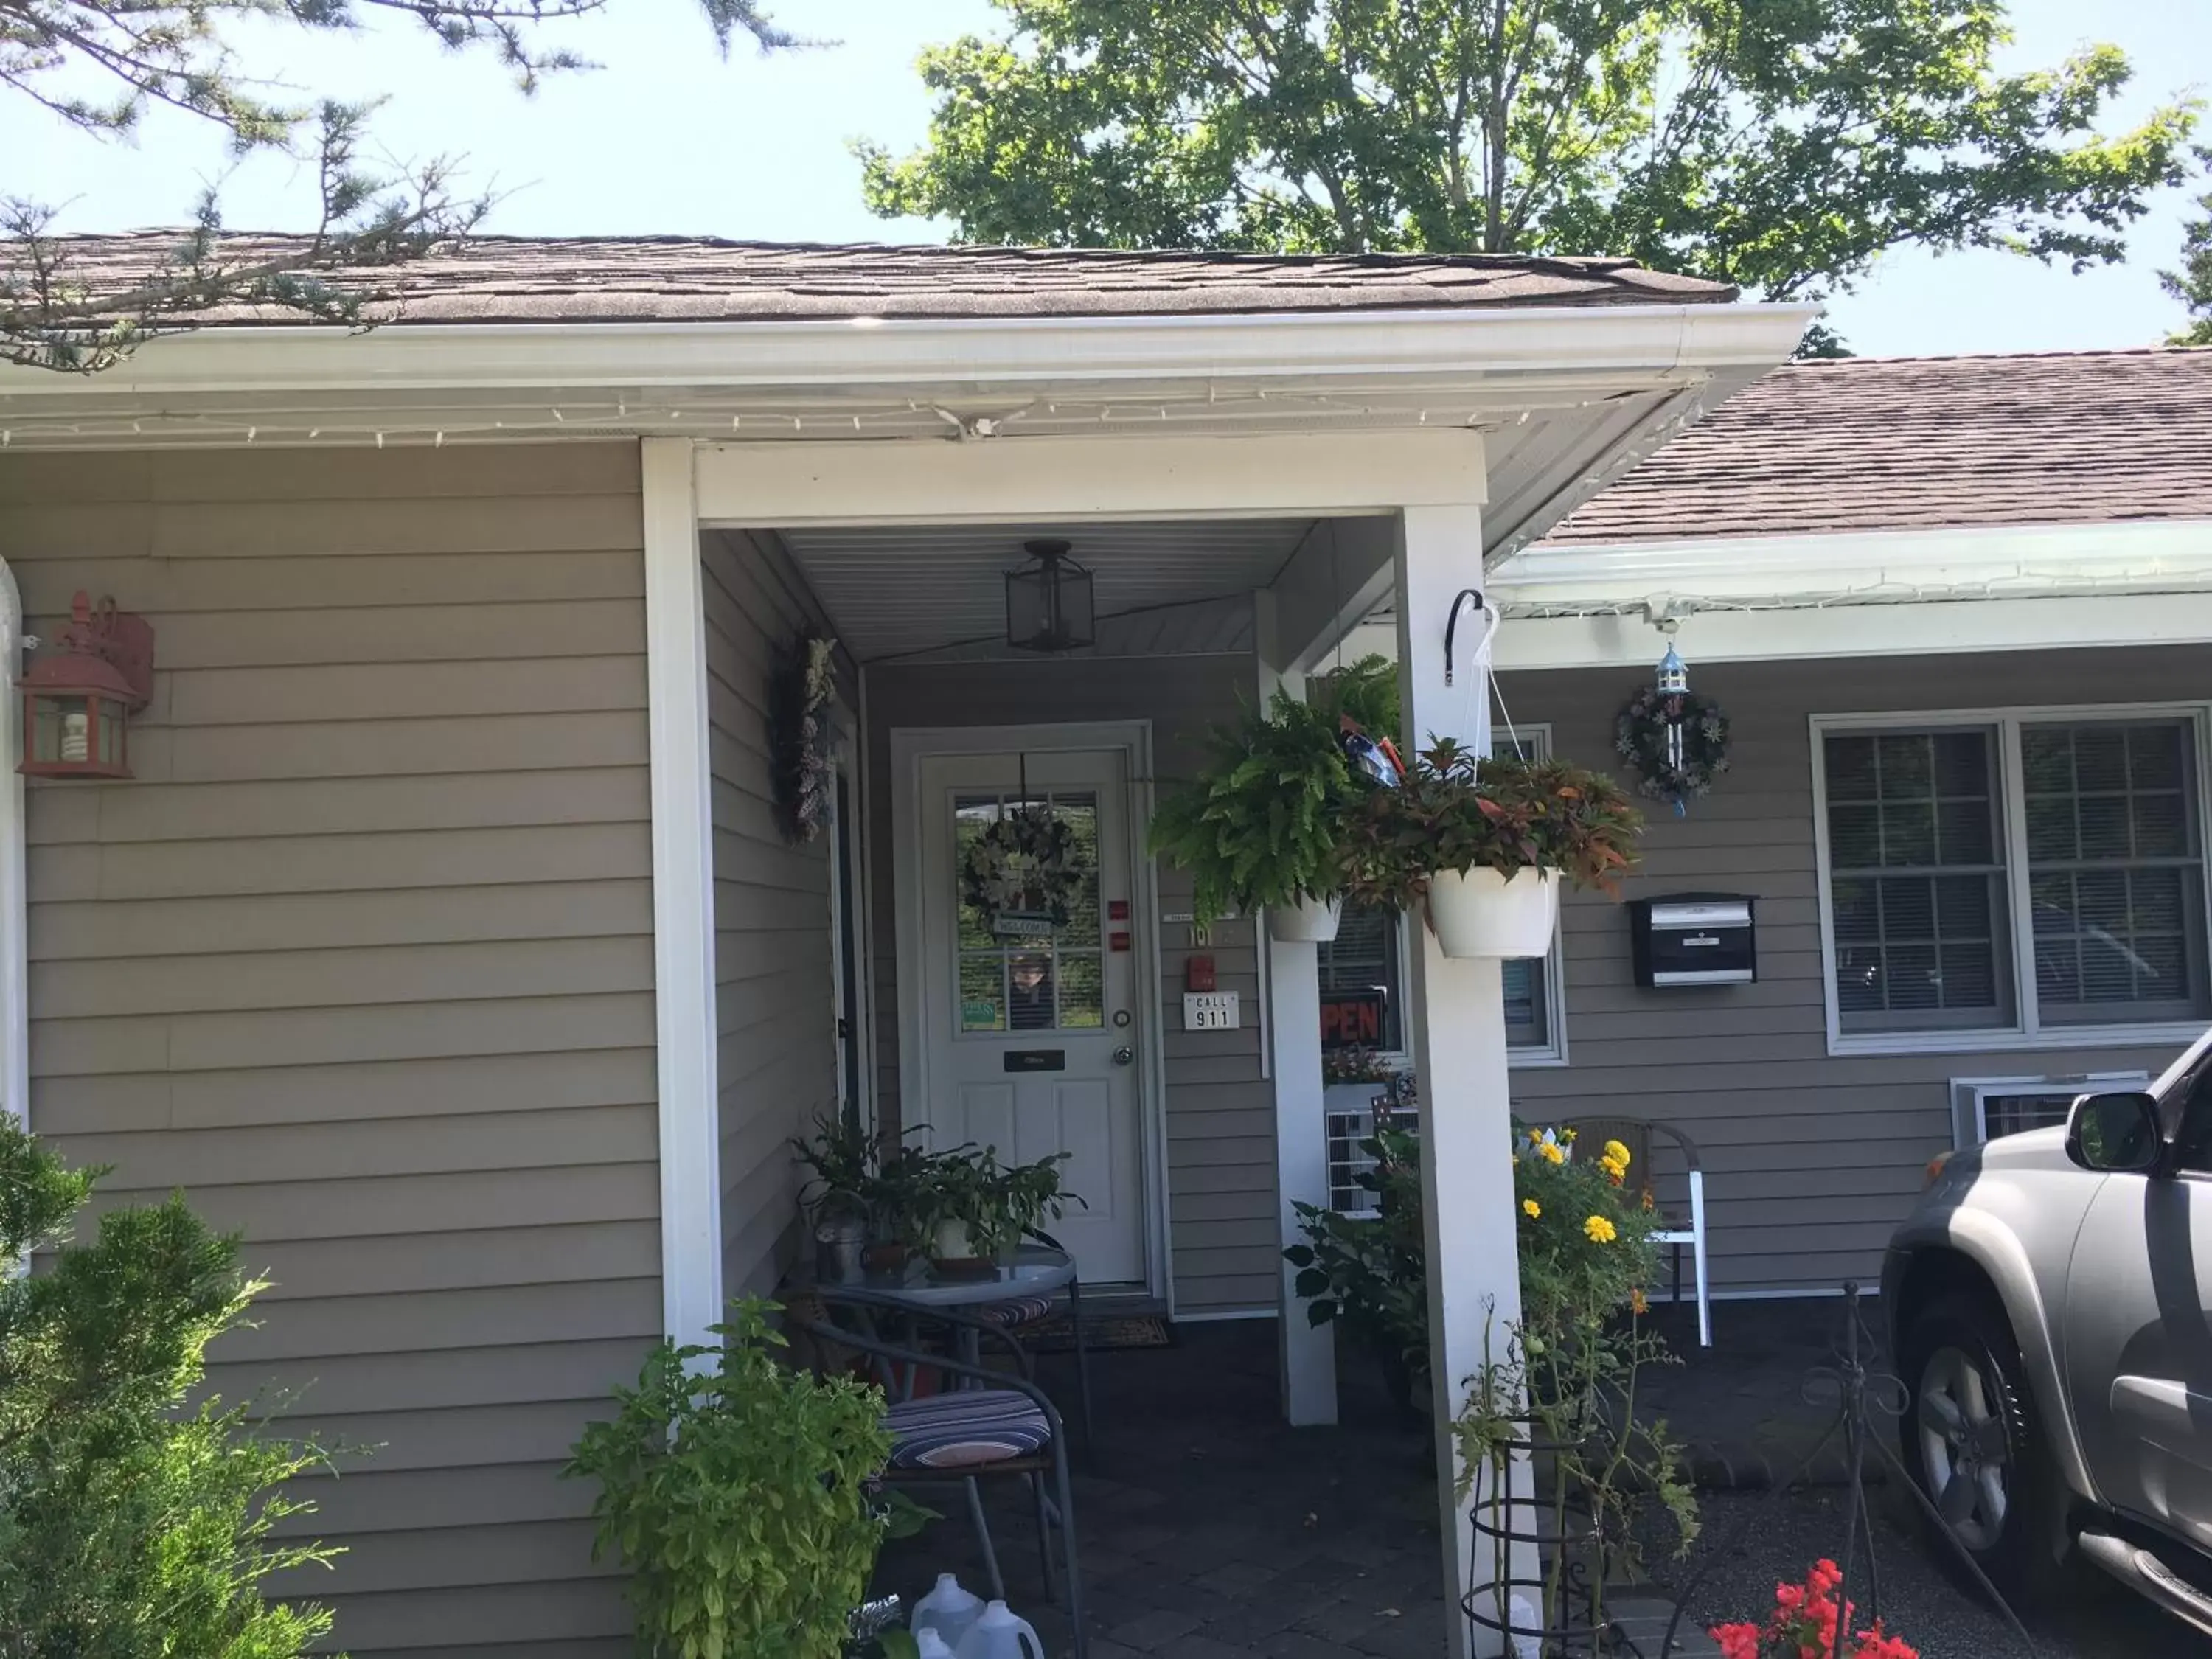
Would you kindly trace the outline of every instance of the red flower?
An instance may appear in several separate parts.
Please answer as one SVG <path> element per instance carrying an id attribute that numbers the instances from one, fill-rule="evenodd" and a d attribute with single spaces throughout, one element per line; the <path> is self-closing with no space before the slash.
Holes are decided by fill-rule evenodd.
<path id="1" fill-rule="evenodd" d="M 1711 1627 L 1709 1633 L 1720 1649 L 1722 1659 L 1759 1659 L 1759 1632 L 1757 1626 L 1747 1622 Z"/>

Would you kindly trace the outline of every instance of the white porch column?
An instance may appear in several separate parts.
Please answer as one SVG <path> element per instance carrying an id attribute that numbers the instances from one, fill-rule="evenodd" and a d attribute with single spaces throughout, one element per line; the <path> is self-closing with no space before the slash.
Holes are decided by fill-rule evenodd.
<path id="1" fill-rule="evenodd" d="M 1488 1549 L 1474 1563 L 1470 1505 L 1454 1498 L 1459 1472 L 1449 1424 L 1464 1402 L 1466 1382 L 1482 1364 L 1486 1340 L 1502 1356 L 1504 1328 L 1520 1316 L 1504 1024 L 1499 962 L 1447 959 L 1424 921 L 1410 919 L 1408 1028 L 1419 1087 L 1421 1153 L 1436 1441 L 1451 1659 L 1503 1651 L 1495 1634 L 1474 1628 L 1457 1609 L 1463 1595 L 1493 1576 Z M 1445 685 L 1444 641 L 1454 599 L 1484 584 L 1480 508 L 1470 505 L 1406 508 L 1395 562 L 1398 650 L 1406 735 L 1419 747 L 1435 737 L 1455 736 L 1474 748 L 1487 724 L 1487 665 L 1472 659 L 1480 618 L 1463 613 L 1457 633 L 1454 684 Z M 1534 1577 L 1534 1559 L 1513 1564 L 1512 1577 Z M 1515 1475 L 1524 1489 L 1529 1475 L 1524 1466 Z"/>
<path id="2" fill-rule="evenodd" d="M 1267 953 L 1267 1037 L 1275 1102 L 1279 1247 L 1288 1247 L 1303 1238 L 1294 1203 L 1327 1205 L 1328 1194 L 1316 944 L 1273 939 L 1264 915 L 1255 918 L 1256 950 Z M 1284 1415 L 1292 1426 L 1334 1424 L 1339 1419 L 1334 1328 L 1311 1326 L 1294 1285 L 1298 1269 L 1279 1260 L 1279 1352 Z M 1302 696 L 1304 677 L 1281 671 L 1275 592 L 1262 589 L 1254 595 L 1262 707 L 1278 688 Z"/>
<path id="3" fill-rule="evenodd" d="M 693 447 L 689 441 L 646 438 L 641 442 L 659 1116 L 664 1332 L 680 1344 L 711 1344 L 710 1328 L 723 1315 L 711 807 L 703 590 L 696 503 Z"/>

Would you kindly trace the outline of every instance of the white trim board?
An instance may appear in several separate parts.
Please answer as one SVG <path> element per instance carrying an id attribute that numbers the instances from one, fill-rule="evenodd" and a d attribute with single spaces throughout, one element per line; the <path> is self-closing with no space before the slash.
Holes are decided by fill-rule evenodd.
<path id="1" fill-rule="evenodd" d="M 702 445 L 698 459 L 701 519 L 709 525 L 848 526 L 1327 515 L 1338 513 L 1389 514 L 1407 504 L 1481 501 L 1486 489 L 1485 447 L 1479 431 L 1440 428 L 1416 431 L 1208 435 L 1041 436 L 960 443 L 856 443 L 843 441 Z"/>
<path id="2" fill-rule="evenodd" d="M 902 1127 L 927 1120 L 913 1117 L 912 1105 L 927 1096 L 922 1070 L 925 1051 L 919 995 L 922 973 L 922 884 L 920 875 L 920 763 L 924 758 L 957 755 L 1120 750 L 1127 758 L 1126 804 L 1129 817 L 1133 959 L 1137 1006 L 1134 1040 L 1143 1058 L 1138 1071 L 1146 1294 L 1165 1303 L 1170 1318 L 1175 1317 L 1167 1182 L 1166 1087 L 1156 860 L 1145 853 L 1144 830 L 1152 811 L 1152 734 L 1151 721 L 1130 721 L 890 729 L 889 742 L 901 1115 Z"/>
<path id="3" fill-rule="evenodd" d="M 1641 599 L 1656 581 L 1704 594 L 1759 597 L 1773 591 L 1774 576 L 1789 576 L 1794 587 L 1828 579 L 1855 587 L 1875 582 L 2002 578 L 2023 569 L 2087 574 L 2131 568 L 2147 575 L 2172 576 L 2185 569 L 2212 573 L 2212 520 L 2184 519 L 1925 529 L 1899 529 L 1607 544 L 1571 543 L 1531 547 L 1492 566 L 1492 575 L 1506 605 L 1584 597 L 1602 599 Z"/>
<path id="4" fill-rule="evenodd" d="M 702 569 L 695 508 L 692 446 L 684 441 L 647 439 L 641 444 L 653 867 L 663 1333 L 681 1344 L 710 1343 L 709 1328 L 723 1316 L 723 1262 L 713 915 L 712 816 Z"/>
<path id="5" fill-rule="evenodd" d="M 26 859 L 27 783 L 17 769 L 22 759 L 22 720 L 17 703 L 17 687 L 27 639 L 19 588 L 12 569 L 0 559 L 0 720 L 4 720 L 6 736 L 0 739 L 0 763 L 6 770 L 0 781 L 0 1109 L 26 1128 L 31 1127 L 27 998 L 27 884 Z"/>
<path id="6" fill-rule="evenodd" d="M 2203 1033 L 2204 1020 L 2195 1018 L 2145 1024 L 2082 1025 L 2040 1023 L 2032 951 L 2020 948 L 2033 940 L 2020 732 L 2023 724 L 2167 720 L 2188 723 L 2192 737 L 2203 942 L 2212 951 L 2212 704 L 2179 702 L 2070 704 L 1852 714 L 1814 714 L 1808 718 L 1808 747 L 1827 1053 L 1832 1055 L 1903 1054 L 2001 1054 L 2112 1047 L 2187 1046 Z M 1997 832 L 2003 849 L 2008 955 L 2016 1024 L 1995 1028 L 1944 1028 L 1846 1033 L 1842 1030 L 1837 988 L 1837 952 L 1823 738 L 1832 733 L 1928 729 L 1940 726 L 1991 728 L 1996 744 Z"/>
<path id="7" fill-rule="evenodd" d="M 1697 611 L 1678 617 L 1674 643 L 1694 663 L 1782 661 L 2212 643 L 2212 592 L 2097 594 L 2072 597 L 1950 599 L 1782 608 Z M 1499 629 L 1495 645 L 1495 669 L 1507 674 L 1587 667 L 1649 667 L 1665 650 L 1666 641 L 1639 611 L 1603 615 L 1509 617 Z M 1347 655 L 1395 652 L 1395 635 L 1387 625 L 1368 623 L 1352 631 L 1344 644 Z"/>

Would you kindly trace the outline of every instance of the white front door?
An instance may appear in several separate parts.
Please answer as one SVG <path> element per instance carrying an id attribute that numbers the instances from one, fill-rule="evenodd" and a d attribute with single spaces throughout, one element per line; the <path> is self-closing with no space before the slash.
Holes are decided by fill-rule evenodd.
<path id="1" fill-rule="evenodd" d="M 921 933 L 916 1001 L 921 1036 L 921 1098 L 902 1103 L 906 1125 L 927 1124 L 930 1146 L 993 1146 L 1002 1161 L 1029 1162 L 1064 1151 L 1063 1188 L 1085 1200 L 1046 1227 L 1075 1254 L 1085 1284 L 1141 1283 L 1146 1277 L 1139 1040 L 1127 751 L 1105 750 L 921 756 L 917 762 Z M 1080 882 L 1067 923 L 1045 937 L 1004 936 L 961 896 L 959 853 L 987 824 L 1024 802 L 1045 805 L 1071 829 Z"/>

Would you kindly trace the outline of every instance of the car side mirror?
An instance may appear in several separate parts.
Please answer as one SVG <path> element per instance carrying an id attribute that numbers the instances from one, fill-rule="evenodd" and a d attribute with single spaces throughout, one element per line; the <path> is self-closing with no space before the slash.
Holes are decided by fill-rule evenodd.
<path id="1" fill-rule="evenodd" d="M 2142 1172 L 2155 1166 L 2163 1150 L 2158 1103 L 2152 1096 L 2141 1092 L 2118 1092 L 2084 1096 L 2076 1101 L 2069 1117 L 2066 1146 L 2069 1158 L 2085 1169 L 2100 1172 Z"/>

